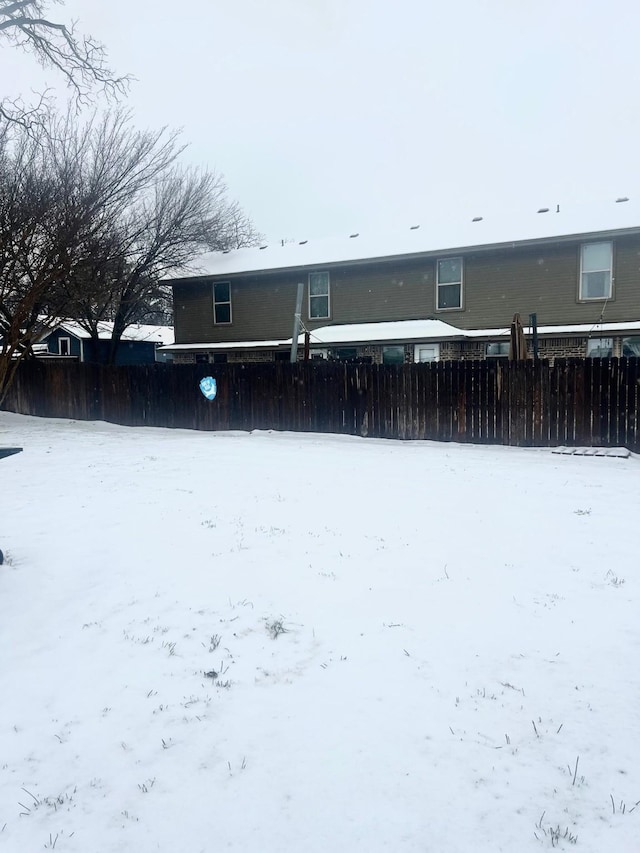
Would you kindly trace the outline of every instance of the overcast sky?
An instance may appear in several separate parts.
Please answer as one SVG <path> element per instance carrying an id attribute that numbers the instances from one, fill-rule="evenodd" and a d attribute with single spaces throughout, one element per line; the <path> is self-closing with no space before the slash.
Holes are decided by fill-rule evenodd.
<path id="1" fill-rule="evenodd" d="M 426 0 L 193 0 L 180 4 L 166 0 L 67 0 L 65 7 L 52 7 L 51 17 L 80 20 L 80 27 L 106 43 L 113 67 L 136 78 L 127 101 L 141 127 L 180 126 L 190 146 L 184 160 L 222 171 L 231 191 L 269 240 L 316 238 L 402 227 L 440 217 L 464 217 L 573 201 L 610 200 L 639 191 L 640 125 L 640 6 L 633 0 L 449 0 L 437 3 Z M 3 45 L 0 51 L 0 77 L 6 95 L 41 87 L 44 79 L 32 60 Z M 52 72 L 45 81 L 65 94 Z"/>

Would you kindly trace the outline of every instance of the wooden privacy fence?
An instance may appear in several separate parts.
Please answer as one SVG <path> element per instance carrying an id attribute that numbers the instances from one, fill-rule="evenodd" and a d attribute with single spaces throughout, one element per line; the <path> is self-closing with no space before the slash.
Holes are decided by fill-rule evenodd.
<path id="1" fill-rule="evenodd" d="M 107 421 L 120 424 L 211 430 L 242 430 L 265 429 L 342 433 L 386 438 L 423 439 L 530 446 L 624 446 L 640 452 L 640 358 L 624 359 L 579 359 L 510 363 L 506 361 L 466 361 L 394 366 L 360 365 L 321 362 L 220 365 L 163 365 L 114 367 L 86 364 L 23 363 L 3 407 L 14 412 L 49 417 Z M 206 374 L 215 376 L 219 392 L 212 403 L 202 396 L 197 384 Z"/>

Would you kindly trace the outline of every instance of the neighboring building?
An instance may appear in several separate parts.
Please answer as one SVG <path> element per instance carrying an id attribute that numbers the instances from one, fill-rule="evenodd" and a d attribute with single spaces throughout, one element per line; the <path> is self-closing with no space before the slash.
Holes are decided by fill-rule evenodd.
<path id="1" fill-rule="evenodd" d="M 99 323 L 99 337 L 97 342 L 76 321 L 63 321 L 41 339 L 46 344 L 49 355 L 68 357 L 84 362 L 105 363 L 108 356 L 113 327 L 113 323 L 105 321 Z M 116 364 L 120 365 L 153 363 L 157 361 L 173 360 L 171 354 L 159 348 L 173 344 L 173 329 L 169 327 L 144 325 L 132 325 L 125 330 L 116 353 Z M 38 357 L 42 357 L 42 353 L 37 353 Z"/>
<path id="2" fill-rule="evenodd" d="M 479 217 L 448 230 L 441 226 L 407 229 L 394 246 L 368 241 L 356 234 L 341 242 L 288 244 L 204 255 L 199 274 L 173 279 L 175 343 L 164 350 L 175 354 L 175 361 L 269 361 L 288 357 L 298 283 L 304 283 L 303 324 L 310 333 L 311 357 L 394 363 L 443 359 L 502 357 L 508 354 L 509 325 L 517 312 L 526 326 L 532 313 L 537 316 L 541 357 L 640 355 L 640 205 L 622 198 L 599 206 L 598 210 L 542 209 L 518 221 L 515 217 L 506 222 Z"/>

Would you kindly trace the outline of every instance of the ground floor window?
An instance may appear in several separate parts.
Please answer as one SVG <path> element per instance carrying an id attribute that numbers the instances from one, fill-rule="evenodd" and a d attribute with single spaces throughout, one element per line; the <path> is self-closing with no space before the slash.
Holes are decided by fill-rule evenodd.
<path id="1" fill-rule="evenodd" d="M 587 358 L 607 358 L 612 357 L 613 351 L 613 338 L 595 338 L 587 340 Z"/>
<path id="2" fill-rule="evenodd" d="M 488 358 L 499 357 L 509 357 L 510 341 L 488 342 L 486 346 L 486 355 Z"/>
<path id="3" fill-rule="evenodd" d="M 622 357 L 640 357 L 640 336 L 631 337 L 623 338 L 622 343 Z"/>
<path id="4" fill-rule="evenodd" d="M 382 359 L 383 364 L 404 364 L 404 346 L 383 346 Z"/>
<path id="5" fill-rule="evenodd" d="M 208 364 L 209 362 L 209 357 L 208 353 L 196 353 L 196 355 L 195 360 L 197 364 Z"/>
<path id="6" fill-rule="evenodd" d="M 343 347 L 332 349 L 330 356 L 331 360 L 348 363 L 371 364 L 373 359 L 369 356 L 359 356 L 358 351 L 356 347 Z"/>
<path id="7" fill-rule="evenodd" d="M 440 355 L 440 343 L 435 343 L 433 344 L 419 344 L 415 346 L 414 357 L 415 362 L 423 363 L 439 361 Z"/>
<path id="8" fill-rule="evenodd" d="M 221 353 L 217 352 L 213 354 L 211 361 L 215 364 L 226 364 L 228 361 L 228 357 L 227 353 Z"/>

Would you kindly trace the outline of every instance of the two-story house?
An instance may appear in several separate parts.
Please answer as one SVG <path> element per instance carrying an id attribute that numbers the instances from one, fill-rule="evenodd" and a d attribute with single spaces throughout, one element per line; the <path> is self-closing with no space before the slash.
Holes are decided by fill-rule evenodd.
<path id="1" fill-rule="evenodd" d="M 234 362 L 288 359 L 299 283 L 304 289 L 302 324 L 310 334 L 310 357 L 391 363 L 445 359 L 477 359 L 507 356 L 510 323 L 517 312 L 527 327 L 531 314 L 536 317 L 540 357 L 640 355 L 640 202 L 618 198 L 587 209 L 554 206 L 507 219 L 477 216 L 452 225 L 412 226 L 384 242 L 356 234 L 340 241 L 287 243 L 206 255 L 198 260 L 198 272 L 173 279 L 175 342 L 170 348 L 176 361 Z"/>

